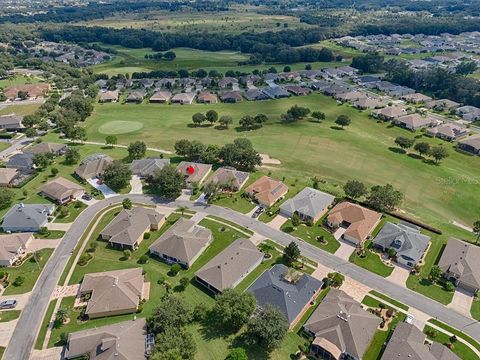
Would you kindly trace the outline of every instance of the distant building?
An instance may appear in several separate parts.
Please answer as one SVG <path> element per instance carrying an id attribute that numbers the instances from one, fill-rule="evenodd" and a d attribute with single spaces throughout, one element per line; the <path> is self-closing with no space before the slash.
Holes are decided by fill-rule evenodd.
<path id="1" fill-rule="evenodd" d="M 168 103 L 170 100 L 172 96 L 172 93 L 168 91 L 156 91 L 150 98 L 150 103 Z"/>
<path id="2" fill-rule="evenodd" d="M 226 191 L 238 191 L 248 181 L 249 177 L 249 173 L 247 172 L 239 171 L 233 168 L 223 167 L 216 170 L 212 176 L 208 181 L 216 184 L 222 189 Z"/>
<path id="3" fill-rule="evenodd" d="M 15 115 L 13 112 L 12 114 L 0 116 L 0 129 L 2 129 L 8 131 L 20 131 L 24 129 L 25 128 L 22 122 L 23 118 L 22 116 Z"/>
<path id="4" fill-rule="evenodd" d="M 457 148 L 463 151 L 476 155 L 480 155 L 480 135 L 475 135 L 459 141 L 457 145 Z"/>
<path id="5" fill-rule="evenodd" d="M 34 154 L 28 153 L 19 153 L 14 155 L 9 158 L 7 164 L 6 162 L 6 167 L 20 170 L 25 171 L 27 172 L 32 170 L 34 166 L 34 160 L 33 162 Z"/>

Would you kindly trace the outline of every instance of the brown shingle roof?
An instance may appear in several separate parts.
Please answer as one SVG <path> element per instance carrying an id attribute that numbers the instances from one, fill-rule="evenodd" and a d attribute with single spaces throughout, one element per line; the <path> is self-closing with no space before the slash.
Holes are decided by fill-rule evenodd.
<path id="1" fill-rule="evenodd" d="M 36 98 L 41 96 L 45 96 L 47 92 L 51 90 L 50 84 L 46 83 L 38 83 L 36 84 L 19 84 L 5 88 L 4 91 L 4 95 L 9 99 L 13 99 L 17 98 L 18 92 L 23 91 L 27 93 L 29 98 Z"/>
<path id="2" fill-rule="evenodd" d="M 249 177 L 249 173 L 235 170 L 236 169 L 222 167 L 222 168 L 217 169 L 208 182 L 212 182 L 217 184 L 221 186 L 228 185 L 227 187 L 238 190 L 245 184 Z"/>
<path id="3" fill-rule="evenodd" d="M 110 156 L 100 154 L 90 158 L 85 159 L 80 166 L 75 169 L 75 173 L 82 179 L 88 179 L 96 176 L 102 174 L 106 167 L 114 161 Z"/>
<path id="4" fill-rule="evenodd" d="M 178 165 L 176 169 L 186 177 L 186 181 L 190 183 L 196 182 L 199 183 L 205 178 L 212 168 L 212 165 L 208 164 L 197 163 L 191 162 L 181 161 Z M 188 171 L 188 167 L 192 167 L 194 171 L 190 174 Z"/>
<path id="5" fill-rule="evenodd" d="M 83 187 L 66 179 L 62 177 L 56 179 L 49 182 L 43 186 L 41 191 L 47 196 L 53 200 L 60 201 L 70 196 L 75 197 L 80 193 L 84 191 Z"/>
<path id="6" fill-rule="evenodd" d="M 13 179 L 17 176 L 18 170 L 19 169 L 11 168 L 0 168 L 0 186 L 8 186 Z"/>
<path id="7" fill-rule="evenodd" d="M 288 192 L 288 188 L 285 184 L 280 181 L 271 178 L 267 176 L 262 176 L 262 177 L 246 188 L 245 191 L 248 195 L 254 197 L 260 204 L 268 206 L 272 205 Z"/>
<path id="8" fill-rule="evenodd" d="M 26 149 L 24 152 L 29 153 L 37 154 L 42 153 L 57 153 L 62 150 L 66 148 L 66 144 L 54 143 L 45 143 L 43 142 L 36 145 Z"/>
<path id="9" fill-rule="evenodd" d="M 0 235 L 0 261 L 10 261 L 16 258 L 17 254 L 20 250 L 26 250 L 28 242 L 33 238 L 33 233 L 16 233 L 14 234 L 4 235 Z"/>

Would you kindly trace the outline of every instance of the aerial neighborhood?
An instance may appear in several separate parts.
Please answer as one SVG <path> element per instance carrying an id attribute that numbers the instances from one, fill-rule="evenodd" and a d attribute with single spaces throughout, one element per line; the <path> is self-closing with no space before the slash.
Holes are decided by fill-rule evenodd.
<path id="1" fill-rule="evenodd" d="M 480 6 L 473 1 L 401 2 L 374 0 L 367 3 L 278 1 L 100 2 L 81 3 L 59 0 L 0 6 L 0 95 L 0 360 L 84 359 L 111 360 L 273 360 L 296 359 L 345 360 L 480 360 L 480 261 Z"/>

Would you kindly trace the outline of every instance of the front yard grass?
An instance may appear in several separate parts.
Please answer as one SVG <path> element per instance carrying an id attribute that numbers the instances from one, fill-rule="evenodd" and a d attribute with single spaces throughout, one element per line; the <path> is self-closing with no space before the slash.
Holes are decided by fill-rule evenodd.
<path id="1" fill-rule="evenodd" d="M 211 219 L 221 222 L 248 234 L 251 236 L 255 233 L 251 230 L 244 227 L 233 222 L 214 215 L 209 215 L 205 218 L 207 219 Z"/>
<path id="2" fill-rule="evenodd" d="M 256 206 L 250 199 L 239 193 L 233 194 L 219 194 L 213 202 L 212 200 L 212 204 L 224 207 L 226 207 L 244 214 L 249 213 Z"/>
<path id="3" fill-rule="evenodd" d="M 53 252 L 53 249 L 42 249 L 31 255 L 18 267 L 9 267 L 4 270 L 8 275 L 8 280 L 10 283 L 6 288 L 3 295 L 13 295 L 26 293 L 32 290 L 42 270 Z M 17 277 L 23 277 L 24 280 L 22 284 L 18 286 L 14 286 L 13 283 Z"/>
<path id="4" fill-rule="evenodd" d="M 462 338 L 471 344 L 480 352 L 480 343 L 475 340 L 469 336 L 458 330 L 454 328 L 435 319 L 431 319 L 427 322 L 430 322 L 435 325 L 457 336 Z"/>
<path id="5" fill-rule="evenodd" d="M 330 253 L 335 253 L 340 246 L 340 244 L 333 236 L 333 235 L 322 226 L 323 220 L 324 219 L 320 219 L 314 226 L 310 226 L 302 224 L 296 228 L 294 228 L 290 219 L 282 225 L 281 230 L 305 241 L 317 247 Z M 323 237 L 327 242 L 327 244 L 322 244 L 317 238 Z"/>
<path id="6" fill-rule="evenodd" d="M 397 307 L 406 311 L 410 310 L 408 309 L 410 308 L 406 305 L 383 294 L 375 290 L 371 290 L 369 293 L 377 297 L 382 299 L 387 302 Z"/>
<path id="7" fill-rule="evenodd" d="M 451 350 L 458 356 L 462 359 L 475 360 L 479 359 L 477 355 L 466 345 L 458 341 L 457 341 L 452 344 Z M 426 336 L 431 340 L 447 346 L 447 344 L 451 343 L 449 336 L 433 328 L 428 325 L 425 325 L 423 332 L 428 335 Z M 433 338 L 428 334 L 432 329 L 436 334 Z"/>
<path id="8" fill-rule="evenodd" d="M 478 321 L 480 321 L 480 300 L 477 296 L 472 303 L 471 312 L 472 317 Z"/>
<path id="9" fill-rule="evenodd" d="M 59 214 L 57 216 L 54 221 L 54 222 L 61 223 L 70 223 L 74 221 L 77 217 L 87 206 L 85 203 L 78 201 L 71 203 L 67 205 L 66 206 L 68 210 L 68 214 L 67 215 L 63 217 Z"/>
<path id="10" fill-rule="evenodd" d="M 42 321 L 42 324 L 36 339 L 34 348 L 38 350 L 42 349 L 46 334 L 49 326 L 50 320 L 52 318 L 55 307 L 57 300 L 52 300 L 50 302 L 44 317 Z"/>
<path id="11" fill-rule="evenodd" d="M 362 257 L 356 253 L 358 252 L 353 252 L 349 259 L 349 261 L 361 267 L 379 275 L 383 277 L 388 277 L 392 273 L 394 268 L 390 266 L 384 264 L 380 257 L 381 253 L 374 252 L 372 249 L 372 241 L 368 239 L 365 243 L 365 255 L 366 256 Z"/>
<path id="12" fill-rule="evenodd" d="M 58 239 L 63 238 L 64 234 L 65 236 L 65 231 L 57 230 L 47 230 L 47 232 L 42 234 L 43 233 L 34 233 L 34 237 L 38 239 Z"/>
<path id="13" fill-rule="evenodd" d="M 8 322 L 16 319 L 20 317 L 21 311 L 19 310 L 7 310 L 5 311 L 1 311 L 0 314 L 0 322 Z"/>

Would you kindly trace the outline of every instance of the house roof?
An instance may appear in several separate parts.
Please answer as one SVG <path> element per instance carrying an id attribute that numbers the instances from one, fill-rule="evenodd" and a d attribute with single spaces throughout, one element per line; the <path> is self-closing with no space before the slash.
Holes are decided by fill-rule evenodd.
<path id="1" fill-rule="evenodd" d="M 212 239 L 212 234 L 210 230 L 201 226 L 195 224 L 195 222 L 189 219 L 181 218 L 154 242 L 149 248 L 150 250 L 160 254 L 164 254 L 183 262 L 188 263 L 193 260 Z"/>
<path id="2" fill-rule="evenodd" d="M 431 100 L 432 100 L 432 98 L 426 95 L 419 93 L 414 93 L 412 94 L 407 94 L 403 96 L 402 95 L 402 99 L 411 101 L 422 102 L 427 102 Z"/>
<path id="3" fill-rule="evenodd" d="M 247 172 L 239 171 L 233 168 L 222 167 L 217 169 L 209 180 L 208 182 L 212 182 L 217 184 L 221 186 L 226 185 L 230 186 L 234 188 L 239 189 L 245 184 L 249 177 L 249 173 Z"/>
<path id="4" fill-rule="evenodd" d="M 100 235 L 110 237 L 109 242 L 119 244 L 133 246 L 136 242 L 145 232 L 149 231 L 152 225 L 158 224 L 165 216 L 151 208 L 135 207 L 129 210 L 124 208 L 102 231 Z"/>
<path id="5" fill-rule="evenodd" d="M 480 288 L 480 261 L 477 260 L 480 258 L 480 247 L 457 239 L 451 238 L 448 242 L 439 261 L 438 265 L 442 270 L 444 272 L 448 272 L 456 275 L 462 283 L 464 283 L 475 288 Z"/>
<path id="6" fill-rule="evenodd" d="M 147 334 L 146 321 L 144 318 L 140 318 L 111 325 L 75 332 L 69 334 L 65 352 L 65 359 L 71 359 L 76 358 L 89 353 L 89 359 L 94 360 L 145 360 L 145 346 Z"/>
<path id="7" fill-rule="evenodd" d="M 425 334 L 416 327 L 414 325 L 403 322 L 397 325 L 386 347 L 381 359 L 384 360 L 390 360 L 394 359 L 399 360 L 461 360 L 457 356 L 446 347 L 438 343 L 434 343 L 431 346 L 425 343 L 426 338 Z"/>
<path id="8" fill-rule="evenodd" d="M 22 249 L 25 250 L 28 243 L 33 237 L 33 233 L 17 233 L 13 234 L 5 235 L 0 235 L 0 261 L 10 261 L 16 258 L 18 251 Z"/>
<path id="9" fill-rule="evenodd" d="M 187 182 L 198 182 L 202 181 L 212 168 L 212 165 L 208 164 L 199 163 L 182 161 L 178 165 L 176 169 L 185 176 L 187 177 Z M 189 173 L 190 166 L 193 170 L 193 173 Z"/>
<path id="10" fill-rule="evenodd" d="M 292 198 L 285 201 L 280 207 L 281 210 L 291 213 L 297 212 L 310 217 L 315 218 L 331 205 L 336 198 L 332 195 L 328 194 L 312 188 L 306 187 L 296 195 Z"/>
<path id="11" fill-rule="evenodd" d="M 45 225 L 48 219 L 48 215 L 52 213 L 55 208 L 55 206 L 51 204 L 14 204 L 5 215 L 3 219 L 2 228 L 6 229 L 17 228 L 39 228 Z"/>
<path id="12" fill-rule="evenodd" d="M 314 334 L 316 342 L 321 341 L 340 354 L 346 352 L 352 355 L 356 358 L 361 359 L 369 345 L 381 321 L 381 319 L 363 309 L 360 304 L 341 290 L 331 289 L 327 295 L 313 313 L 304 326 L 305 329 Z"/>
<path id="13" fill-rule="evenodd" d="M 459 141 L 460 144 L 468 145 L 476 149 L 479 149 L 480 151 L 480 135 L 473 135 L 475 136 L 471 136 L 463 140 Z"/>
<path id="14" fill-rule="evenodd" d="M 157 91 L 150 97 L 150 101 L 162 101 L 166 102 L 169 101 L 172 96 L 172 93 L 168 91 Z"/>
<path id="15" fill-rule="evenodd" d="M 68 146 L 64 144 L 54 143 L 47 143 L 43 142 L 26 149 L 25 152 L 26 153 L 38 154 L 41 153 L 56 153 L 66 148 Z"/>
<path id="16" fill-rule="evenodd" d="M 33 168 L 34 164 L 33 160 L 34 154 L 28 153 L 19 153 L 10 157 L 7 163 L 7 167 L 14 168 L 19 168 L 28 169 Z"/>
<path id="17" fill-rule="evenodd" d="M 242 100 L 242 96 L 240 92 L 238 91 L 225 91 L 227 92 L 222 92 L 220 95 L 221 100 L 224 101 L 232 100 L 236 101 L 240 101 Z"/>
<path id="18" fill-rule="evenodd" d="M 78 192 L 84 190 L 83 187 L 66 179 L 62 177 L 57 177 L 59 178 L 53 180 L 49 182 L 43 186 L 41 191 L 46 195 L 51 198 L 57 200 L 61 200 L 69 196 L 72 196 Z"/>
<path id="19" fill-rule="evenodd" d="M 373 240 L 373 243 L 380 246 L 385 249 L 392 249 L 396 251 L 397 255 L 413 260 L 417 262 L 420 260 L 428 246 L 430 240 L 429 236 L 420 233 L 419 229 L 403 223 L 397 224 L 387 222 L 381 230 Z"/>
<path id="20" fill-rule="evenodd" d="M 385 103 L 382 101 L 378 99 L 370 98 L 359 98 L 358 100 L 354 101 L 354 105 L 359 107 L 368 108 L 375 108 L 385 106 Z"/>
<path id="21" fill-rule="evenodd" d="M 298 272 L 298 278 L 293 274 L 294 281 L 288 281 L 289 275 L 289 268 L 282 264 L 277 264 L 264 272 L 247 290 L 254 295 L 257 300 L 258 305 L 263 306 L 268 304 L 277 308 L 283 313 L 290 325 L 309 302 L 314 294 L 321 289 L 323 282 L 314 278 L 307 274 Z"/>
<path id="22" fill-rule="evenodd" d="M 24 127 L 22 123 L 23 117 L 21 116 L 15 115 L 13 112 L 12 114 L 4 115 L 0 116 L 0 128 L 22 128 Z"/>
<path id="23" fill-rule="evenodd" d="M 265 93 L 265 94 L 271 98 L 284 97 L 286 97 L 290 96 L 290 93 L 284 88 L 280 86 L 276 86 L 272 87 L 267 87 L 261 90 Z"/>
<path id="24" fill-rule="evenodd" d="M 398 117 L 395 121 L 395 122 L 400 123 L 402 123 L 412 128 L 416 128 L 425 127 L 431 125 L 435 120 L 429 116 L 425 117 L 421 116 L 420 114 L 414 113 L 415 114 L 410 114 Z"/>
<path id="25" fill-rule="evenodd" d="M 218 102 L 217 95 L 216 95 L 209 92 L 200 92 L 197 97 L 197 101 L 202 102 Z"/>
<path id="26" fill-rule="evenodd" d="M 18 169 L 14 168 L 0 168 L 0 185 L 3 186 L 8 186 L 12 180 L 16 177 L 18 173 Z"/>
<path id="27" fill-rule="evenodd" d="M 350 224 L 344 234 L 353 238 L 361 242 L 365 240 L 374 229 L 381 217 L 381 214 L 372 210 L 363 207 L 359 205 L 348 202 L 343 202 L 336 205 L 330 212 L 327 219 L 331 223 L 335 225 L 341 225 L 343 221 Z"/>
<path id="28" fill-rule="evenodd" d="M 387 107 L 380 109 L 374 111 L 374 114 L 379 115 L 390 118 L 396 118 L 406 114 L 406 110 L 404 107 L 396 106 L 387 106 Z"/>
<path id="29" fill-rule="evenodd" d="M 195 273 L 195 276 L 201 279 L 212 286 L 219 291 L 223 291 L 228 288 L 232 288 L 239 280 L 246 273 L 263 258 L 263 253 L 259 251 L 255 245 L 250 240 L 241 238 L 231 244 Z"/>
<path id="30" fill-rule="evenodd" d="M 433 135 L 442 135 L 454 139 L 460 136 L 462 136 L 468 134 L 469 132 L 468 128 L 463 127 L 457 124 L 451 123 L 445 123 L 440 125 L 433 128 L 427 130 L 427 132 Z"/>
<path id="31" fill-rule="evenodd" d="M 170 165 L 170 159 L 152 158 L 146 158 L 148 159 L 133 160 L 130 167 L 133 174 L 144 177 L 152 175 L 157 171 L 161 170 L 165 166 Z"/>
<path id="32" fill-rule="evenodd" d="M 245 192 L 250 195 L 255 197 L 260 203 L 267 204 L 272 204 L 276 202 L 282 196 L 288 191 L 288 187 L 282 182 L 271 178 L 267 176 L 263 176 L 245 189 Z"/>
<path id="33" fill-rule="evenodd" d="M 75 169 L 75 173 L 80 177 L 84 179 L 95 177 L 99 174 L 102 174 L 107 166 L 113 162 L 113 160 L 110 156 L 102 154 L 97 154 L 87 158 L 83 160 L 80 166 Z"/>
<path id="34" fill-rule="evenodd" d="M 118 100 L 119 96 L 119 94 L 118 90 L 113 90 L 115 91 L 109 91 L 101 92 L 99 99 L 101 101 L 114 101 Z"/>
<path id="35" fill-rule="evenodd" d="M 142 296 L 144 283 L 144 276 L 142 273 L 142 268 L 133 268 L 89 274 L 85 275 L 80 288 L 80 293 L 92 293 L 86 308 L 85 313 L 91 316 L 96 314 L 100 314 L 131 309 L 137 307 Z"/>
<path id="36" fill-rule="evenodd" d="M 195 93 L 177 93 L 179 94 L 175 94 L 172 98 L 171 101 L 176 102 L 186 102 L 191 103 L 195 97 Z"/>
<path id="37" fill-rule="evenodd" d="M 246 91 L 245 90 L 244 96 L 246 99 L 251 101 L 254 100 L 265 100 L 270 98 L 269 96 L 260 90 L 258 89 L 251 89 Z"/>
<path id="38" fill-rule="evenodd" d="M 12 86 L 4 88 L 4 95 L 9 99 L 13 99 L 17 98 L 18 91 L 23 91 L 27 93 L 29 97 L 37 97 L 45 95 L 50 89 L 50 84 L 46 83 L 38 83 L 34 84 L 19 84 Z"/>
<path id="39" fill-rule="evenodd" d="M 145 92 L 141 91 L 133 91 L 128 95 L 126 100 L 129 101 L 134 101 L 143 100 L 144 95 L 145 97 Z"/>

